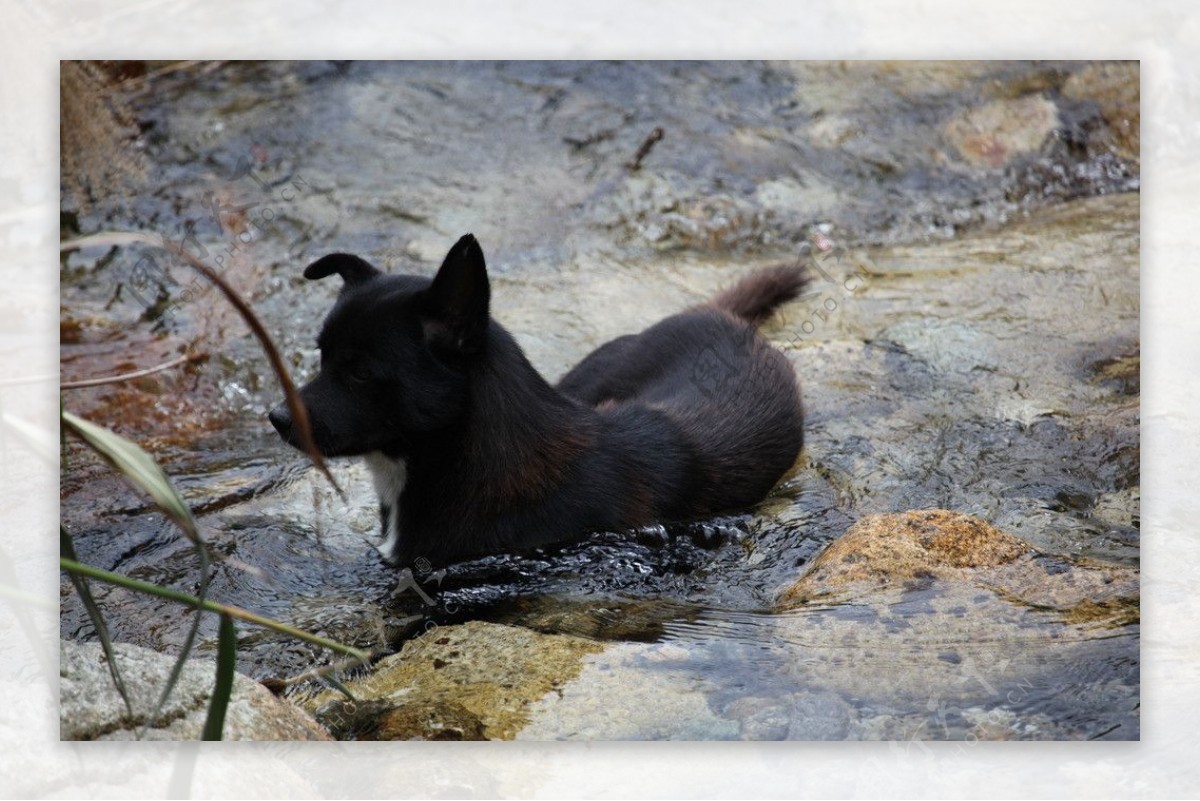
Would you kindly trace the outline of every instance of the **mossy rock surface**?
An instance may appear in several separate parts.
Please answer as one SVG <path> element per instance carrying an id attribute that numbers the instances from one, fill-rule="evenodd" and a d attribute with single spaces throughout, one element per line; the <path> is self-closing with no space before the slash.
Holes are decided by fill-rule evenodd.
<path id="1" fill-rule="evenodd" d="M 859 521 L 820 554 L 803 577 L 783 594 L 783 601 L 810 599 L 847 585 L 865 583 L 882 586 L 914 578 L 960 578 L 967 569 L 1004 565 L 1034 550 L 1024 541 L 972 516 L 938 509 L 868 516 Z"/>
<path id="2" fill-rule="evenodd" d="M 971 515 L 939 509 L 867 516 L 856 523 L 816 558 L 806 572 L 780 595 L 779 601 L 784 607 L 834 600 L 874 601 L 880 597 L 936 582 L 987 589 L 1012 603 L 1062 612 L 1064 622 L 1124 624 L 1137 622 L 1140 590 L 1137 570 L 1128 567 L 1042 554 L 1025 541 Z"/>
<path id="3" fill-rule="evenodd" d="M 372 739 L 512 739 L 529 721 L 529 707 L 545 695 L 559 690 L 581 672 L 584 656 L 603 650 L 603 644 L 575 636 L 542 634 L 519 627 L 472 621 L 458 625 L 440 627 L 406 643 L 399 653 L 383 659 L 367 677 L 347 683 L 357 701 L 349 704 L 340 693 L 326 692 L 308 701 L 306 707 L 316 712 L 318 719 L 340 735 Z"/>

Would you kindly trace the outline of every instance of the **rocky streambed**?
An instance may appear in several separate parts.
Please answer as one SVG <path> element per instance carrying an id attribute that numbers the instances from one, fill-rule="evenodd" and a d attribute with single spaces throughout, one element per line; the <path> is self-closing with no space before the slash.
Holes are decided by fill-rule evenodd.
<path id="1" fill-rule="evenodd" d="M 128 97 L 145 150 L 144 189 L 132 199 L 64 200 L 64 238 L 113 228 L 190 235 L 257 307 L 300 379 L 316 367 L 312 337 L 334 289 L 301 281 L 302 265 L 329 250 L 357 251 L 397 271 L 430 272 L 456 234 L 473 229 L 491 256 L 494 312 L 551 379 L 600 343 L 698 301 L 753 266 L 802 259 L 816 275 L 812 292 L 769 323 L 764 332 L 794 363 L 806 398 L 806 448 L 797 469 L 760 507 L 742 516 L 631 533 L 615 531 L 560 551 L 495 556 L 414 578 L 423 592 L 403 591 L 367 545 L 378 519 L 369 479 L 360 465 L 336 465 L 342 499 L 277 441 L 262 417 L 279 392 L 239 321 L 180 268 L 156 256 L 157 284 L 143 281 L 149 250 L 96 248 L 64 256 L 62 330 L 64 380 L 161 362 L 189 347 L 207 360 L 132 382 L 63 393 L 68 406 L 139 441 L 161 461 L 196 509 L 218 562 L 211 595 L 349 643 L 394 654 L 347 679 L 354 701 L 309 682 L 286 693 L 339 739 L 1136 739 L 1139 731 L 1139 238 L 1137 66 L 1124 64 L 327 64 L 237 65 L 158 78 Z M 62 517 L 82 560 L 147 580 L 192 589 L 198 564 L 177 530 L 73 444 L 64 459 Z M 96 586 L 116 640 L 166 654 L 177 653 L 191 618 L 187 608 Z M 238 669 L 251 678 L 295 676 L 331 657 L 279 635 L 242 627 Z M 61 634 L 70 642 L 96 636 L 65 578 Z M 654 126 L 666 132 L 634 170 L 628 162 Z M 197 655 L 215 648 L 215 620 Z"/>

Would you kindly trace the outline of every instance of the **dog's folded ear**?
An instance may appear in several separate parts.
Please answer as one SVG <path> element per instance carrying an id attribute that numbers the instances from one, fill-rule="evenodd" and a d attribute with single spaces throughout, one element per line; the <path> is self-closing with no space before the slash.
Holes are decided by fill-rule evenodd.
<path id="1" fill-rule="evenodd" d="M 380 274 L 379 270 L 369 263 L 355 255 L 342 253 L 334 253 L 324 256 L 311 264 L 304 270 L 304 278 L 311 280 L 319 280 L 337 272 L 342 278 L 347 286 L 363 282 L 370 278 Z"/>
<path id="2" fill-rule="evenodd" d="M 431 343 L 465 354 L 477 352 L 484 345 L 489 317 L 490 286 L 482 249 L 473 235 L 467 233 L 451 248 L 428 290 L 425 327 L 426 336 Z"/>

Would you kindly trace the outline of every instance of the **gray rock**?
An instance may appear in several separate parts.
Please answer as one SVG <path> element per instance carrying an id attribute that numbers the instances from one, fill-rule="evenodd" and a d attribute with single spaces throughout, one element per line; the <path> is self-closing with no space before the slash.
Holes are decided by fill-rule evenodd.
<path id="1" fill-rule="evenodd" d="M 838 741 L 846 739 L 854 711 L 848 703 L 833 693 L 801 692 L 793 694 L 791 701 L 791 719 L 787 732 L 787 739 L 792 740 L 827 741 Z"/>
<path id="2" fill-rule="evenodd" d="M 749 705 L 759 707 L 741 716 L 739 736 L 744 740 L 784 740 L 788 738 L 791 716 L 786 705 L 771 699 L 748 698 L 739 700 L 751 703 L 738 705 L 743 707 Z M 741 710 L 728 710 L 736 712 Z"/>
<path id="3" fill-rule="evenodd" d="M 201 737 L 215 675 L 215 663 L 204 659 L 188 660 L 174 689 L 164 706 L 155 725 L 143 734 L 139 732 L 152 712 L 174 662 L 175 658 L 133 645 L 115 644 L 119 667 L 133 706 L 133 718 L 114 686 L 102 649 L 98 643 L 61 642 L 60 681 L 60 737 L 64 740 L 197 740 Z M 232 695 L 225 719 L 224 740 L 332 740 L 323 728 L 297 707 L 273 694 L 257 682 L 239 674 L 235 676 Z"/>
<path id="4" fill-rule="evenodd" d="M 999 361 L 992 351 L 992 345 L 987 336 L 976 329 L 963 323 L 926 318 L 907 320 L 892 326 L 880 333 L 880 339 L 895 343 L 903 347 L 911 354 L 939 371 L 965 373 L 978 369 L 993 370 L 999 368 Z"/>
<path id="5" fill-rule="evenodd" d="M 519 740 L 725 740 L 739 738 L 739 724 L 719 715 L 711 708 L 707 697 L 717 689 L 706 682 L 700 684 L 687 668 L 696 654 L 690 649 L 670 642 L 662 643 L 617 643 L 608 645 L 604 651 L 587 657 L 580 673 L 557 693 L 547 694 L 529 707 L 529 723 L 516 735 Z"/>

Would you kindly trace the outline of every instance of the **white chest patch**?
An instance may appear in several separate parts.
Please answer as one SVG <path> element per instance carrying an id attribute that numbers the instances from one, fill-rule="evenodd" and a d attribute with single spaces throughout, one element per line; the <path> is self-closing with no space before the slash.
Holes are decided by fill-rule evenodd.
<path id="1" fill-rule="evenodd" d="M 394 555 L 400 539 L 400 502 L 407 478 L 407 470 L 405 460 L 388 457 L 380 452 L 374 452 L 365 457 L 366 464 L 371 473 L 380 504 L 388 509 L 382 541 L 374 547 L 386 558 L 390 559 Z"/>

